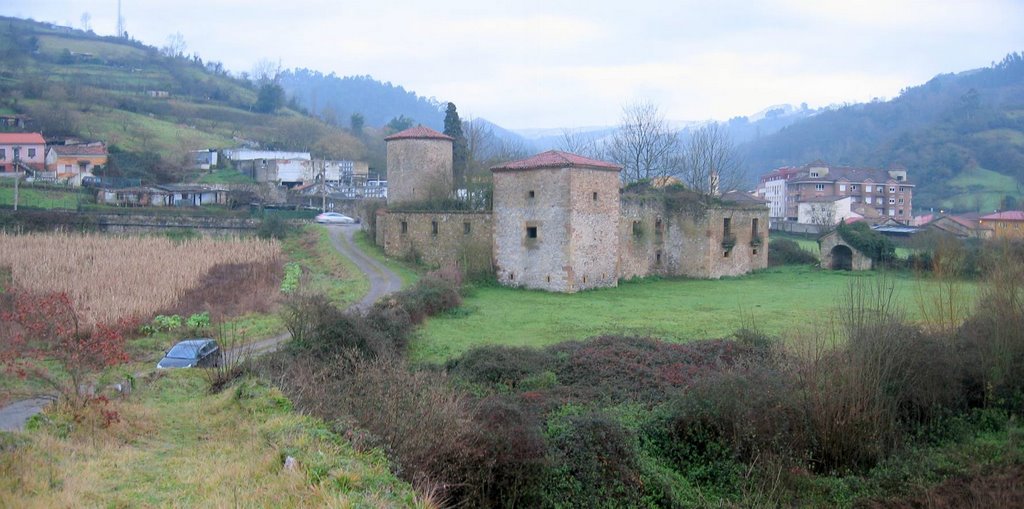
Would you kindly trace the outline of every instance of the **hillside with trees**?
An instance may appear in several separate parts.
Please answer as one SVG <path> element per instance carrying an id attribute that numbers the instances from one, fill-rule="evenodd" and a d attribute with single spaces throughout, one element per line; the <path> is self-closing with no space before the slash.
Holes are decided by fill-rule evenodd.
<path id="1" fill-rule="evenodd" d="M 256 146 L 269 149 L 312 151 L 316 157 L 363 158 L 370 147 L 384 144 L 372 142 L 381 133 L 367 132 L 365 139 L 311 117 L 293 100 L 288 100 L 276 70 L 233 77 L 220 62 L 204 61 L 199 55 L 186 53 L 187 43 L 178 33 L 162 48 L 148 46 L 127 37 L 99 36 L 91 32 L 15 18 L 1 17 L 0 30 L 0 115 L 21 115 L 28 119 L 24 130 L 42 132 L 47 139 L 70 137 L 107 143 L 111 154 L 107 175 L 140 178 L 147 183 L 172 182 L 188 179 L 188 152 L 193 149 Z"/>
<path id="2" fill-rule="evenodd" d="M 443 127 L 446 104 L 433 98 L 425 98 L 392 83 L 379 81 L 368 75 L 340 77 L 332 73 L 326 75 L 318 71 L 302 68 L 281 72 L 280 82 L 286 93 L 301 106 L 330 124 L 350 127 L 356 114 L 364 126 L 383 127 L 393 120 L 406 117 L 414 124 L 421 124 L 440 131 Z"/>
<path id="3" fill-rule="evenodd" d="M 886 167 L 899 164 L 907 168 L 916 184 L 915 201 L 919 206 L 951 209 L 963 211 L 988 210 L 1014 203 L 1021 195 L 1021 183 L 1024 178 L 1024 57 L 1015 52 L 987 68 L 937 76 L 923 85 L 907 88 L 894 100 L 851 105 L 823 112 L 793 124 L 772 135 L 746 142 L 741 147 L 751 174 L 756 175 L 780 166 L 799 165 L 818 159 L 837 165 Z"/>

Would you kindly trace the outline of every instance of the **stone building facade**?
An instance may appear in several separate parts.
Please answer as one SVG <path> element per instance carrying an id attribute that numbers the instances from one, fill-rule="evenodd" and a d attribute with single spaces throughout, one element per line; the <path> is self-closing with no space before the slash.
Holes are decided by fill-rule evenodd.
<path id="1" fill-rule="evenodd" d="M 389 207 L 400 204 L 449 198 L 453 190 L 453 138 L 426 127 L 418 126 L 386 137 L 387 151 L 388 194 L 387 202 Z"/>
<path id="2" fill-rule="evenodd" d="M 493 235 L 492 214 L 488 212 L 428 211 L 402 212 L 404 211 L 377 210 L 375 243 L 382 247 L 388 256 L 417 260 L 431 266 L 445 266 L 453 264 L 474 271 L 491 269 L 493 258 L 491 240 Z"/>
<path id="3" fill-rule="evenodd" d="M 725 276 L 736 276 L 767 267 L 767 230 L 768 212 L 763 202 L 746 199 L 740 196 L 709 203 L 690 193 L 682 192 L 656 193 L 625 193 L 622 197 L 622 211 L 620 221 L 619 277 L 625 279 L 655 275 L 718 279 Z"/>
<path id="4" fill-rule="evenodd" d="M 616 286 L 618 278 L 617 269 L 619 206 L 619 166 L 557 151 L 549 151 L 527 159 L 492 168 L 493 178 L 494 250 L 497 278 L 501 284 L 569 293 L 590 288 Z"/>
<path id="5" fill-rule="evenodd" d="M 452 189 L 438 189 L 436 196 L 423 191 L 429 188 L 413 177 L 451 183 L 451 139 L 423 127 L 388 137 L 389 182 L 388 209 L 376 212 L 375 240 L 390 257 L 415 258 L 431 266 L 458 265 L 469 269 L 492 268 L 503 285 L 569 293 L 592 288 L 617 286 L 618 280 L 654 275 L 714 278 L 739 275 L 767 267 L 767 233 L 769 209 L 764 202 L 740 193 L 710 200 L 679 190 L 621 191 L 618 165 L 553 150 L 493 168 L 493 210 L 474 212 L 417 210 L 417 204 L 430 197 L 451 197 Z M 447 156 L 439 152 L 446 145 Z"/>

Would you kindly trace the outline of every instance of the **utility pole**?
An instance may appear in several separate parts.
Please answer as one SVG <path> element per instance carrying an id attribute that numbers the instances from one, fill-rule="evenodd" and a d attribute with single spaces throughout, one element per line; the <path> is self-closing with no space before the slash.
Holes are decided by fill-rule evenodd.
<path id="1" fill-rule="evenodd" d="M 14 195 L 14 199 L 13 210 L 16 211 L 18 210 L 19 192 L 19 182 L 21 177 L 21 173 L 19 171 L 15 176 Z"/>
<path id="2" fill-rule="evenodd" d="M 326 212 L 326 188 L 327 184 L 326 177 L 326 160 L 321 161 L 321 203 L 322 214 Z"/>

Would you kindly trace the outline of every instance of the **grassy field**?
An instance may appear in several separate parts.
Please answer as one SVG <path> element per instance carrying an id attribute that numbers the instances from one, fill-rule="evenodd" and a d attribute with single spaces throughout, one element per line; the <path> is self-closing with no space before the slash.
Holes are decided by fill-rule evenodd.
<path id="1" fill-rule="evenodd" d="M 290 261 L 297 262 L 303 265 L 302 287 L 304 291 L 324 294 L 337 304 L 344 307 L 359 300 L 369 289 L 369 282 L 366 276 L 347 258 L 336 251 L 331 242 L 327 228 L 316 225 L 309 225 L 296 234 L 289 236 L 283 243 L 285 253 Z"/>
<path id="2" fill-rule="evenodd" d="M 957 194 L 953 197 L 940 202 L 940 206 L 949 209 L 965 211 L 977 211 L 990 213 L 999 208 L 1000 200 L 1007 195 L 1020 199 L 1021 195 L 1013 177 L 985 169 L 981 168 L 972 171 L 965 171 L 948 182 L 949 186 L 957 190 Z"/>
<path id="3" fill-rule="evenodd" d="M 414 507 L 421 505 L 409 485 L 393 477 L 382 454 L 355 452 L 345 439 L 331 432 L 323 422 L 292 412 L 290 403 L 279 391 L 252 380 L 244 380 L 220 394 L 209 395 L 202 373 L 188 369 L 156 375 L 129 399 L 112 404 L 121 420 L 107 428 L 92 426 L 88 420 L 74 424 L 58 411 L 36 421 L 36 430 L 25 435 L 0 434 L 0 507 L 184 507 Z M 285 457 L 292 456 L 298 463 L 292 471 L 284 467 Z"/>
<path id="4" fill-rule="evenodd" d="M 826 324 L 851 281 L 860 280 L 868 282 L 883 276 L 877 272 L 858 273 L 820 270 L 804 266 L 769 269 L 741 277 L 717 280 L 649 279 L 622 283 L 616 288 L 594 290 L 571 295 L 493 286 L 474 289 L 458 311 L 429 319 L 411 345 L 411 357 L 417 361 L 437 362 L 458 355 L 475 346 L 490 344 L 535 347 L 607 333 L 652 336 L 678 341 L 724 337 L 743 327 L 757 327 L 771 334 L 784 335 L 796 330 L 810 330 L 817 324 Z M 892 279 L 899 299 L 912 319 L 920 316 L 918 303 L 920 296 L 931 297 L 941 288 L 934 281 L 918 281 L 906 272 L 885 275 Z M 965 299 L 971 300 L 976 290 L 975 284 L 965 283 Z"/>
<path id="5" fill-rule="evenodd" d="M 76 210 L 83 203 L 87 203 L 91 200 L 75 189 L 65 189 L 43 186 L 36 186 L 21 181 L 18 191 L 18 202 L 19 208 L 30 208 Z M 14 182 L 9 179 L 1 179 L 0 184 L 0 207 L 13 207 L 14 201 Z"/>

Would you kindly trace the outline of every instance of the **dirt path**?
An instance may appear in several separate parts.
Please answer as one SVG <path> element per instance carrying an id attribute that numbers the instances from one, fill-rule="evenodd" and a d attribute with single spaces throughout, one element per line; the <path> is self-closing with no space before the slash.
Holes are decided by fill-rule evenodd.
<path id="1" fill-rule="evenodd" d="M 369 278 L 369 290 L 363 299 L 349 306 L 350 310 L 365 312 L 380 298 L 401 289 L 402 282 L 398 275 L 376 260 L 367 255 L 356 246 L 353 239 L 356 232 L 360 230 L 359 225 L 327 225 L 332 243 L 336 250 L 351 260 Z M 54 399 L 44 396 L 16 401 L 0 408 L 0 431 L 17 431 L 22 429 L 29 418 L 41 410 Z M 248 355 L 256 355 L 273 351 L 290 338 L 290 334 L 286 332 L 278 335 L 257 341 L 244 347 Z M 241 352 L 225 352 L 227 356 L 237 355 Z"/>

